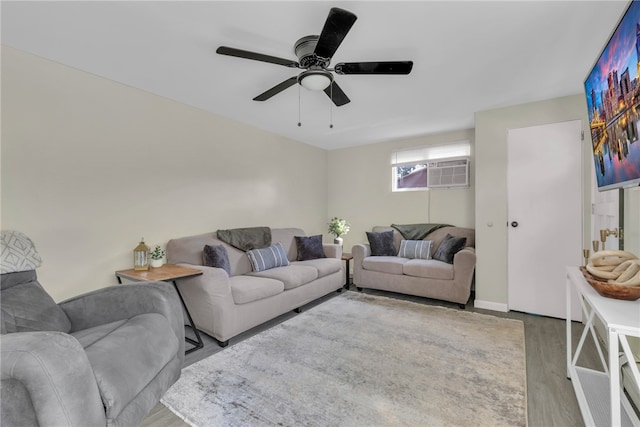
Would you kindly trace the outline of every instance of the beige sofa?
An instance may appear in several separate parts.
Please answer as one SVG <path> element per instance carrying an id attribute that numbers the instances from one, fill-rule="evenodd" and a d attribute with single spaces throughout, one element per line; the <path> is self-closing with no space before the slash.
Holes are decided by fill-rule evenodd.
<path id="1" fill-rule="evenodd" d="M 280 242 L 285 249 L 290 265 L 254 273 L 246 252 L 235 248 L 219 240 L 216 232 L 173 239 L 167 243 L 167 259 L 169 263 L 182 265 L 203 270 L 203 275 L 178 281 L 177 284 L 197 328 L 216 339 L 221 346 L 226 346 L 229 339 L 245 331 L 291 310 L 299 311 L 300 307 L 333 291 L 341 290 L 345 282 L 342 260 L 342 247 L 334 244 L 323 244 L 325 258 L 297 261 L 297 248 L 294 236 L 305 236 L 304 230 L 295 228 L 276 228 L 270 230 L 272 244 Z M 227 250 L 231 271 L 231 275 L 221 268 L 203 266 L 203 250 L 205 245 L 223 245 Z"/>
<path id="2" fill-rule="evenodd" d="M 447 226 L 431 232 L 422 240 L 432 240 L 431 257 L 435 253 L 438 247 L 447 234 L 457 237 L 466 237 L 466 247 L 455 254 L 452 264 L 433 259 L 411 259 L 394 256 L 371 256 L 371 249 L 369 244 L 358 244 L 353 246 L 352 251 L 354 262 L 353 282 L 358 289 L 366 288 L 383 290 L 453 302 L 459 304 L 462 309 L 469 299 L 473 280 L 476 261 L 475 246 L 475 233 L 474 229 Z M 400 248 L 400 243 L 403 237 L 394 227 L 373 227 L 373 232 L 393 231 L 396 251 Z"/>

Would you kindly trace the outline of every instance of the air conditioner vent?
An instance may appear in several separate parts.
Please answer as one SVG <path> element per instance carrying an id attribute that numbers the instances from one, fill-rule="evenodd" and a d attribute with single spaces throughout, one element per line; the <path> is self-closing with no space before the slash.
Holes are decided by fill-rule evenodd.
<path id="1" fill-rule="evenodd" d="M 450 159 L 439 161 L 433 161 L 428 163 L 428 188 L 446 188 L 469 187 L 469 158 L 458 158 L 456 159 Z"/>

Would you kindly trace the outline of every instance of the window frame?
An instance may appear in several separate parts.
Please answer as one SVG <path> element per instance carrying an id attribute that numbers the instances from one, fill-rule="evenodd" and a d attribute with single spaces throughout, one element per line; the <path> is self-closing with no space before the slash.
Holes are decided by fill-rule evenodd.
<path id="1" fill-rule="evenodd" d="M 399 148 L 392 150 L 391 157 L 391 167 L 392 179 L 391 192 L 426 191 L 430 190 L 428 179 L 429 169 L 429 162 L 438 161 L 463 157 L 470 157 L 471 153 L 471 144 L 470 140 L 461 140 L 448 143 Z M 398 183 L 402 177 L 398 177 L 398 167 L 407 166 L 411 166 L 416 167 L 424 164 L 426 184 L 425 186 L 407 187 L 398 187 Z"/>

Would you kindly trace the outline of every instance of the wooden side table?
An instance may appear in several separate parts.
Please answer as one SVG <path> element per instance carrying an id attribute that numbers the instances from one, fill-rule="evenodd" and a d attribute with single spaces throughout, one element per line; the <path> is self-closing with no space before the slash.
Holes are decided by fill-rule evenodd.
<path id="1" fill-rule="evenodd" d="M 176 290 L 186 314 L 190 325 L 194 333 L 196 340 L 185 336 L 185 341 L 195 346 L 185 351 L 185 355 L 203 347 L 203 342 L 199 333 L 194 323 L 177 285 L 176 280 L 197 276 L 202 274 L 201 270 L 170 264 L 166 264 L 158 268 L 151 268 L 145 271 L 137 271 L 132 269 L 116 271 L 115 274 L 118 281 L 121 285 L 123 278 L 134 282 L 145 281 L 162 281 L 171 282 Z"/>
<path id="2" fill-rule="evenodd" d="M 345 271 L 346 275 L 346 282 L 344 286 L 344 289 L 349 289 L 351 283 L 350 276 L 350 262 L 353 258 L 353 255 L 350 253 L 345 253 L 343 252 L 341 260 L 345 261 L 346 267 Z"/>

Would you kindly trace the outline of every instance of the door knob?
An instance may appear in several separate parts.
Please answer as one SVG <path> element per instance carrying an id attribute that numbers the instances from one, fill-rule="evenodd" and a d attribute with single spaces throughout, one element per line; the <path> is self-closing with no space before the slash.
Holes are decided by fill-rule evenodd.
<path id="1" fill-rule="evenodd" d="M 519 226 L 517 225 L 519 225 L 517 221 L 512 221 L 511 224 L 511 226 L 515 228 Z"/>

